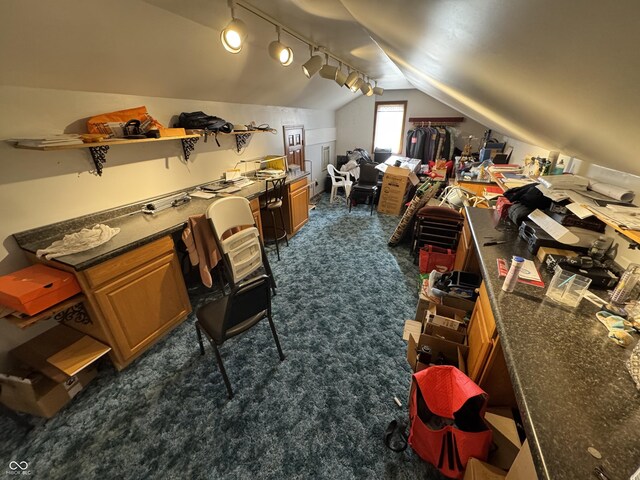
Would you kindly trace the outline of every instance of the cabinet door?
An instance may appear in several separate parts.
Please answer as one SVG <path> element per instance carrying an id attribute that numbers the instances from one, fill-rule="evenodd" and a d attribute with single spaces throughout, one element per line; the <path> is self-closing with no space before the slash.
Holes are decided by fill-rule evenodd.
<path id="1" fill-rule="evenodd" d="M 250 201 L 251 210 L 257 227 L 259 232 L 260 237 L 263 238 L 262 227 L 261 213 L 260 208 L 260 203 L 258 198 L 254 198 L 254 199 Z"/>
<path id="2" fill-rule="evenodd" d="M 290 193 L 290 213 L 289 211 L 290 216 L 291 234 L 293 234 L 299 230 L 308 220 L 308 205 L 309 195 L 306 181 L 303 187 Z"/>
<path id="3" fill-rule="evenodd" d="M 482 310 L 482 303 L 477 301 L 473 311 L 468 330 L 468 338 L 469 348 L 467 360 L 467 364 L 468 376 L 477 384 L 482 373 L 493 344 L 492 339 L 488 336 Z"/>
<path id="4" fill-rule="evenodd" d="M 456 252 L 456 256 L 454 266 L 454 271 L 465 271 L 465 267 L 467 260 L 468 253 L 469 249 L 470 239 L 468 235 L 467 230 L 464 226 L 466 226 L 466 218 L 460 237 L 458 245 Z"/>
<path id="5" fill-rule="evenodd" d="M 118 349 L 125 358 L 131 358 L 187 316 L 191 308 L 178 261 L 175 253 L 169 253 L 93 292 L 116 340 Z"/>

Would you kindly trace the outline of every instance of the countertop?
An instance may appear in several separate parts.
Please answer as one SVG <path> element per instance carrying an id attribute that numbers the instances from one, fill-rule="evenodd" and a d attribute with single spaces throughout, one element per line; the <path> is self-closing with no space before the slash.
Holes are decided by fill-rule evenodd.
<path id="1" fill-rule="evenodd" d="M 503 279 L 498 277 L 497 258 L 509 259 L 515 254 L 534 260 L 512 224 L 509 231 L 500 231 L 504 225 L 494 219 L 494 210 L 467 207 L 466 211 L 510 375 L 539 477 L 546 479 L 590 479 L 595 466 L 602 465 L 611 479 L 627 480 L 640 466 L 640 394 L 624 364 L 631 354 L 631 348 L 623 349 L 606 338 L 606 328 L 595 319 L 596 306 L 584 299 L 576 309 L 559 307 L 544 295 L 551 276 L 541 268 L 545 289 L 518 283 L 513 294 L 501 291 Z M 505 244 L 482 247 L 488 237 L 508 240 Z M 601 461 L 593 457 L 586 450 L 594 446 L 602 455 Z M 605 299 L 605 291 L 594 290 L 598 296 Z"/>
<path id="2" fill-rule="evenodd" d="M 14 234 L 17 243 L 24 250 L 34 253 L 39 249 L 48 247 L 53 241 L 61 239 L 65 234 L 76 232 L 84 228 L 89 228 L 98 223 L 120 228 L 120 232 L 104 244 L 81 253 L 57 257 L 56 261 L 70 266 L 79 271 L 83 270 L 157 239 L 183 229 L 189 216 L 204 214 L 209 206 L 217 198 L 207 199 L 192 197 L 191 201 L 180 206 L 163 210 L 156 214 L 146 214 L 141 212 L 141 207 L 146 203 L 184 191 L 192 192 L 196 185 L 179 191 L 116 208 L 72 219 Z M 265 192 L 265 181 L 254 179 L 255 182 L 233 195 L 240 195 L 250 200 L 259 196 Z M 288 184 L 308 176 L 308 172 L 302 171 L 296 174 L 288 174 L 286 182 Z"/>

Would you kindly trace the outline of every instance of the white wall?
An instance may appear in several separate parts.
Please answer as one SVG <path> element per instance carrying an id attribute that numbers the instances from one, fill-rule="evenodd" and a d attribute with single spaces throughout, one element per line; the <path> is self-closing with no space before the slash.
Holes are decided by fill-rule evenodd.
<path id="1" fill-rule="evenodd" d="M 29 264 L 11 235 L 17 232 L 160 195 L 219 178 L 224 171 L 235 166 L 239 160 L 283 153 L 282 125 L 305 125 L 307 139 L 306 158 L 311 161 L 315 178 L 322 177 L 320 152 L 323 145 L 329 145 L 335 153 L 335 113 L 331 111 L 249 105 L 189 100 L 2 86 L 0 90 L 0 103 L 3 107 L 3 114 L 0 118 L 0 139 L 34 136 L 43 133 L 84 132 L 86 119 L 92 115 L 146 104 L 150 114 L 164 125 L 169 125 L 172 116 L 184 111 L 201 110 L 235 123 L 268 123 L 278 133 L 254 135 L 243 153 L 239 154 L 233 149 L 234 141 L 231 137 L 220 137 L 221 148 L 211 139 L 206 143 L 199 141 L 188 162 L 184 162 L 180 141 L 151 144 L 111 146 L 101 178 L 89 173 L 93 166 L 88 150 L 46 152 L 17 149 L 5 142 L 0 143 L 0 276 Z M 40 332 L 47 324 L 22 331 L 0 319 L 0 359 L 7 350 Z"/>
<path id="2" fill-rule="evenodd" d="M 380 97 L 376 96 L 367 97 L 360 95 L 354 100 L 336 111 L 336 122 L 338 133 L 336 148 L 338 154 L 344 154 L 348 150 L 359 147 L 372 153 L 373 147 L 373 126 L 376 101 L 407 101 L 407 114 L 403 137 L 412 126 L 407 120 L 412 117 L 459 117 L 464 115 L 416 89 L 407 90 L 385 90 L 384 95 Z M 473 120 L 466 118 L 457 128 L 459 134 L 456 140 L 456 146 L 460 148 L 464 146 L 465 138 L 471 135 L 481 139 L 486 128 Z M 405 146 L 403 141 L 403 152 Z"/>

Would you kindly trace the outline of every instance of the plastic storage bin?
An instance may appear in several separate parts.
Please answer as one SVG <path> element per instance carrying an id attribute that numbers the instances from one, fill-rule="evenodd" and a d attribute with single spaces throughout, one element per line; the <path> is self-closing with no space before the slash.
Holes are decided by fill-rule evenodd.
<path id="1" fill-rule="evenodd" d="M 545 294 L 551 299 L 557 303 L 571 307 L 577 307 L 592 281 L 591 279 L 575 273 L 565 270 L 558 266 L 556 266 L 554 275 Z"/>

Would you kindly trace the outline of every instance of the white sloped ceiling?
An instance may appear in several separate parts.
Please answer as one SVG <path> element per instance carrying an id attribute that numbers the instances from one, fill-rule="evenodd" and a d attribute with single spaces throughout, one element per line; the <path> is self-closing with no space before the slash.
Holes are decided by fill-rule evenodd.
<path id="1" fill-rule="evenodd" d="M 376 0 L 341 0 L 353 17 L 363 26 L 415 87 L 495 130 L 529 143 L 560 151 L 591 162 L 640 175 L 640 162 L 636 140 L 640 125 L 640 3 L 636 0 L 623 0 L 605 3 L 588 0 L 577 2 L 550 0 L 407 0 L 393 2 Z"/>

